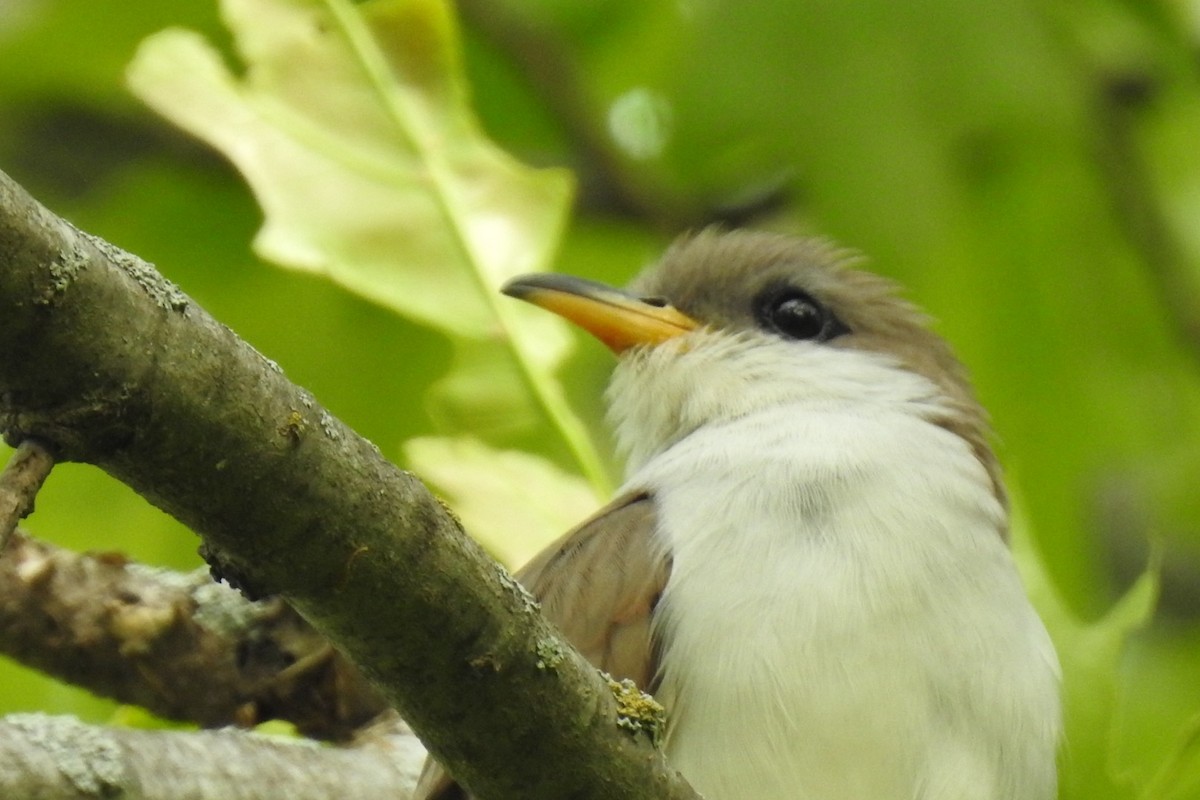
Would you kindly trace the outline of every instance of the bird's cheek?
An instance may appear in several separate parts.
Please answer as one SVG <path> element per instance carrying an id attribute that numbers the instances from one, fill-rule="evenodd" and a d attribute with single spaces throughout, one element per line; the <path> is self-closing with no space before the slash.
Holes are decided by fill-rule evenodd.
<path id="1" fill-rule="evenodd" d="M 688 335 L 683 335 L 664 342 L 661 346 L 670 348 L 669 352 L 675 356 L 681 356 L 692 352 L 696 345 L 696 340 L 694 336 Z"/>
<path id="2" fill-rule="evenodd" d="M 622 361 L 632 361 L 661 360 L 659 359 L 672 360 L 692 352 L 698 344 L 691 333 L 673 337 L 660 342 L 639 344 L 629 348 L 619 354 Z"/>

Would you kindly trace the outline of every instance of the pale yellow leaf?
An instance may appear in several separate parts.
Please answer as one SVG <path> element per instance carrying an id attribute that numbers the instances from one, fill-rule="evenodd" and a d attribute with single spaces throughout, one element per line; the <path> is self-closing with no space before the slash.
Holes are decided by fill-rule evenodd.
<path id="1" fill-rule="evenodd" d="M 222 10 L 245 68 L 239 75 L 229 70 L 214 47 L 194 32 L 169 29 L 145 40 L 128 72 L 131 89 L 160 113 L 223 152 L 245 176 L 265 212 L 265 220 L 254 244 L 263 257 L 282 265 L 320 274 L 422 323 L 477 340 L 503 336 L 494 289 L 509 276 L 545 269 L 558 239 L 570 198 L 571 182 L 565 170 L 534 170 L 515 161 L 483 136 L 468 106 L 454 21 L 447 3 L 433 0 L 390 0 L 363 5 L 361 16 L 347 0 L 223 0 Z M 539 322 L 537 362 L 553 366 L 568 348 L 562 326 Z"/>
<path id="2" fill-rule="evenodd" d="M 546 459 L 515 451 L 499 451 L 474 438 L 431 438 L 414 439 L 405 444 L 406 461 L 411 468 L 436 487 L 460 516 L 466 529 L 498 558 L 511 567 L 519 566 L 550 542 L 583 520 L 600 506 L 601 502 L 585 481 L 560 469 Z"/>

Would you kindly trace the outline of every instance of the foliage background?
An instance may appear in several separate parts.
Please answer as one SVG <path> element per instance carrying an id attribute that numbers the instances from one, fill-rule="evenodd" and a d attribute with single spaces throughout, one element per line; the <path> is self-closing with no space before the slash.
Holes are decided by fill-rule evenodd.
<path id="1" fill-rule="evenodd" d="M 569 166 L 578 173 L 578 201 L 554 266 L 564 271 L 622 283 L 682 230 L 720 219 L 826 234 L 870 254 L 873 268 L 903 282 L 971 367 L 982 399 L 992 412 L 1017 504 L 1060 596 L 1083 619 L 1098 618 L 1142 570 L 1152 538 L 1163 543 L 1163 597 L 1155 623 L 1131 640 L 1121 656 L 1119 719 L 1109 771 L 1145 787 L 1170 752 L 1195 734 L 1200 702 L 1200 494 L 1194 484 L 1200 461 L 1200 7 L 1195 2 L 1094 0 L 1037 4 L 1015 0 L 833 3 L 712 0 L 460 0 L 467 79 L 483 125 L 499 144 L 531 164 Z M 0 0 L 0 165 L 50 207 L 78 225 L 146 258 L 397 461 L 410 438 L 443 432 L 446 424 L 428 398 L 454 352 L 446 339 L 315 277 L 266 267 L 249 248 L 262 216 L 240 177 L 221 158 L 164 123 L 125 90 L 124 71 L 142 38 L 168 26 L 186 26 L 229 49 L 214 1 Z M 67 465 L 56 470 L 28 527 L 38 535 L 77 549 L 119 550 L 151 563 L 198 566 L 192 535 L 92 468 Z M 102 721 L 115 713 L 111 705 L 0 662 L 0 710 L 62 710 Z M 599 346 L 583 343 L 564 372 L 568 392 L 599 437 L 598 400 L 609 358 Z M 548 441 L 536 419 L 489 432 L 493 443 L 534 451 L 574 469 L 564 446 Z M 1200 797 L 1196 758 L 1168 796 Z"/>

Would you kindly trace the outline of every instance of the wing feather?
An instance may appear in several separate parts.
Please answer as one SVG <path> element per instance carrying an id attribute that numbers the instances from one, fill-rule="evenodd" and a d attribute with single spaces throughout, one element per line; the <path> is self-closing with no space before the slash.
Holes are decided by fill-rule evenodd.
<path id="1" fill-rule="evenodd" d="M 652 688 L 658 663 L 652 630 L 652 613 L 670 574 L 670 557 L 655 539 L 656 515 L 652 496 L 642 491 L 620 496 L 534 557 L 515 575 L 542 606 L 543 614 L 583 656 L 618 680 L 628 678 L 644 688 Z M 470 797 L 432 758 L 428 759 L 412 800 L 465 800 Z"/>

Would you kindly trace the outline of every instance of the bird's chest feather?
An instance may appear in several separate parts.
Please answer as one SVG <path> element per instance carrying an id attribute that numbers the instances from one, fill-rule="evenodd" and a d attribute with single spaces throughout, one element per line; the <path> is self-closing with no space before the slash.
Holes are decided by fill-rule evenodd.
<path id="1" fill-rule="evenodd" d="M 787 408 L 752 415 L 696 432 L 648 463 L 629 481 L 655 492 L 661 543 L 671 551 L 672 572 L 654 621 L 663 647 L 659 694 L 671 715 L 667 754 L 709 800 L 808 798 L 895 800 L 1039 800 L 1053 793 L 1053 763 L 1021 765 L 1028 781 L 1006 787 L 1004 758 L 1022 758 L 1024 744 L 1011 740 L 1040 728 L 1039 740 L 1056 735 L 1054 654 L 1026 600 L 999 534 L 1005 519 L 984 471 L 957 436 L 908 415 L 809 414 L 800 419 Z"/>

